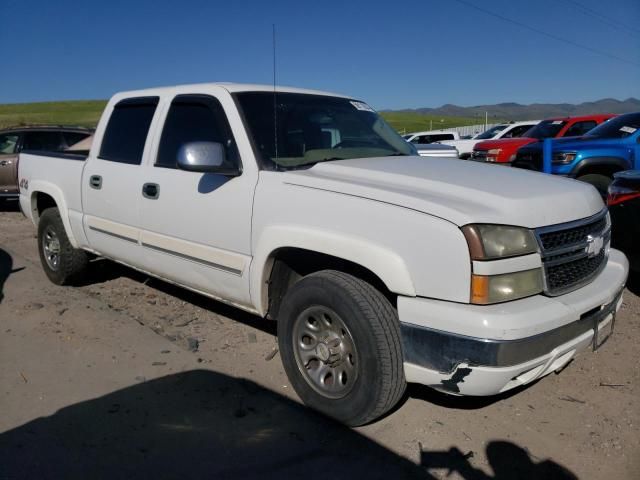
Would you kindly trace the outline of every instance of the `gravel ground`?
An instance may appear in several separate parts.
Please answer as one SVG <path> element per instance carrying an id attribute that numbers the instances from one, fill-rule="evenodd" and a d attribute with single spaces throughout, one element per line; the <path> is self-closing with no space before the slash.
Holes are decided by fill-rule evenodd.
<path id="1" fill-rule="evenodd" d="M 337 479 L 351 471 L 375 478 L 640 478 L 640 380 L 638 338 L 640 331 L 640 280 L 630 280 L 614 335 L 601 350 L 582 354 L 559 374 L 553 374 L 527 387 L 498 397 L 476 399 L 448 397 L 421 386 L 410 386 L 406 398 L 393 413 L 370 425 L 355 429 L 338 426 L 301 407 L 285 376 L 276 349 L 274 324 L 104 260 L 96 260 L 91 278 L 82 286 L 62 288 L 49 283 L 39 267 L 34 228 L 20 214 L 7 207 L 0 214 L 0 303 L 0 380 L 3 415 L 0 420 L 0 478 L 127 477 L 154 475 L 162 477 L 197 477 L 216 471 L 219 478 L 283 477 L 293 473 L 289 470 L 296 464 L 312 477 L 331 474 Z M 149 425 L 125 424 L 140 435 L 135 450 L 156 465 L 119 451 L 130 437 L 123 431 L 110 429 L 81 436 L 67 415 L 96 408 L 117 414 L 128 391 L 146 399 L 147 388 L 167 396 L 164 410 L 139 406 L 138 417 L 156 414 L 177 424 L 186 408 L 204 432 L 215 422 L 218 434 L 205 437 L 220 455 L 204 449 L 200 439 L 187 435 L 166 439 Z M 51 466 L 27 460 L 52 451 L 61 470 L 50 470 Z M 52 436 L 59 423 L 65 438 L 76 439 L 62 448 Z M 200 375 L 219 387 L 223 395 L 206 393 Z M 93 416 L 83 418 L 91 431 Z M 31 471 L 15 467 L 29 462 Z M 180 401 L 190 391 L 192 400 Z M 3 474 L 3 464 L 13 466 Z"/>

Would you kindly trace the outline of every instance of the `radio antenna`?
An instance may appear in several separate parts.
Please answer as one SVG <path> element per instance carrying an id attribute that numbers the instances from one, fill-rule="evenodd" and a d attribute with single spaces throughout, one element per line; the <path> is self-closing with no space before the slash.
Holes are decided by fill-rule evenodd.
<path id="1" fill-rule="evenodd" d="M 277 169 L 278 149 L 278 144 L 277 117 L 276 78 L 276 28 L 275 24 L 272 24 L 272 33 L 273 67 L 273 97 L 274 119 L 274 141 L 275 151 L 276 167 Z"/>

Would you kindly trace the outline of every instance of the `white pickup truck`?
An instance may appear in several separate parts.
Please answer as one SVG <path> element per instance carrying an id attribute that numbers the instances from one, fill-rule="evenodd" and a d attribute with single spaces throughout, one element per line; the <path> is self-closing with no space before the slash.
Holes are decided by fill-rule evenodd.
<path id="1" fill-rule="evenodd" d="M 41 155 L 22 153 L 19 172 L 21 209 L 36 224 L 42 267 L 54 284 L 74 283 L 90 266 L 90 254 L 108 258 L 263 317 L 277 320 L 279 349 L 286 372 L 299 397 L 308 405 L 350 425 L 362 425 L 384 414 L 401 399 L 407 382 L 416 382 L 457 395 L 492 395 L 528 383 L 566 365 L 580 349 L 597 348 L 611 332 L 629 267 L 624 255 L 609 247 L 610 219 L 598 192 L 588 184 L 539 173 L 436 158 L 424 160 L 362 100 L 314 91 L 235 84 L 204 84 L 119 93 L 110 100 L 98 125 L 88 158 L 66 154 Z"/>

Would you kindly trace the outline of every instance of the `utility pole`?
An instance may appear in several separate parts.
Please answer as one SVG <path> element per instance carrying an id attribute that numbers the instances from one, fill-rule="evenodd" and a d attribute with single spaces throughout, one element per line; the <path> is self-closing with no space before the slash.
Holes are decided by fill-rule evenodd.
<path id="1" fill-rule="evenodd" d="M 488 113 L 489 112 L 485 111 L 485 131 L 487 130 L 488 124 Z"/>

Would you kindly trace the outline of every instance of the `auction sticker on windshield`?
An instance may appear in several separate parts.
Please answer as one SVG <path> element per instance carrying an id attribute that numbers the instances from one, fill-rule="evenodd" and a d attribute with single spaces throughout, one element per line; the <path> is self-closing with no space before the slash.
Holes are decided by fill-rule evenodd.
<path id="1" fill-rule="evenodd" d="M 363 111 L 374 112 L 374 110 L 364 102 L 353 101 L 349 102 L 357 109 Z"/>
<path id="2" fill-rule="evenodd" d="M 632 127 L 626 126 L 624 126 L 619 129 L 622 132 L 630 134 L 633 134 L 637 129 Z"/>

